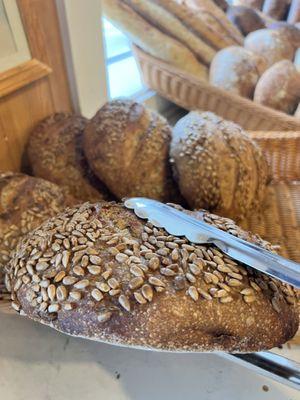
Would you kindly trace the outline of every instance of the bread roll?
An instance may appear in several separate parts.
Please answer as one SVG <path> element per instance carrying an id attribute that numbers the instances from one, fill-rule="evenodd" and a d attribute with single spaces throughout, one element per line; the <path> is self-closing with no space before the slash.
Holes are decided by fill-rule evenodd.
<path id="1" fill-rule="evenodd" d="M 290 4 L 290 0 L 264 0 L 262 11 L 266 14 L 273 18 L 273 19 L 280 20 L 284 19 L 285 16 L 289 5 Z"/>
<path id="2" fill-rule="evenodd" d="M 27 151 L 30 165 L 34 175 L 55 183 L 63 188 L 65 192 L 80 200 L 87 201 L 95 201 L 111 197 L 102 183 L 98 180 L 89 167 L 84 156 L 82 147 L 83 133 L 87 121 L 84 117 L 63 113 L 59 113 L 49 116 L 35 127 L 30 136 Z"/>
<path id="3" fill-rule="evenodd" d="M 9 260 L 11 251 L 15 248 L 19 239 L 24 235 L 38 226 L 47 219 L 62 211 L 69 205 L 75 205 L 74 200 L 70 197 L 65 195 L 61 188 L 52 183 L 46 181 L 42 179 L 32 177 L 19 173 L 7 172 L 0 174 L 0 284 L 1 286 L 3 268 Z"/>
<path id="4" fill-rule="evenodd" d="M 170 155 L 175 177 L 178 183 L 180 191 L 192 209 L 203 208 L 213 211 L 223 216 L 240 220 L 250 213 L 257 210 L 261 205 L 264 197 L 268 173 L 267 163 L 262 153 L 258 147 L 247 135 L 242 128 L 232 122 L 224 120 L 211 112 L 200 112 L 194 111 L 179 120 L 174 127 L 170 151 Z"/>
<path id="5" fill-rule="evenodd" d="M 287 38 L 285 34 L 276 30 L 268 29 L 263 29 L 250 33 L 245 39 L 244 47 L 249 50 L 266 58 L 269 67 L 274 64 L 278 61 L 285 59 L 292 60 L 294 55 L 294 48 Z"/>
<path id="6" fill-rule="evenodd" d="M 300 75 L 291 61 L 287 60 L 282 60 L 271 67 L 262 75 L 257 84 L 254 95 L 254 101 L 263 105 L 285 112 L 289 114 L 293 114 L 300 100 Z"/>
<path id="7" fill-rule="evenodd" d="M 12 289 L 12 307 L 21 314 L 66 334 L 118 345 L 160 350 L 179 351 L 211 351 L 248 352 L 269 349 L 284 343 L 295 334 L 299 323 L 294 291 L 291 287 L 233 261 L 211 245 L 195 245 L 182 238 L 172 236 L 162 229 L 157 229 L 141 220 L 120 204 L 105 203 L 92 205 L 87 203 L 79 207 L 69 210 L 44 224 L 29 235 L 20 244 L 7 270 L 7 281 Z M 248 238 L 250 242 L 263 243 L 256 236 L 245 233 L 232 222 L 204 212 L 196 213 L 197 217 Z M 29 272 L 25 269 L 22 279 L 15 276 L 24 264 L 32 266 Z M 81 239 L 89 235 L 86 246 L 79 245 L 78 231 L 82 234 Z M 67 250 L 63 243 L 71 243 Z M 71 229 L 76 225 L 81 231 Z M 51 264 L 51 258 L 56 265 Z"/>
<path id="8" fill-rule="evenodd" d="M 300 47 L 300 29 L 298 28 L 294 25 L 287 23 L 283 21 L 278 21 L 268 25 L 268 28 L 277 31 L 282 35 L 286 37 L 289 43 L 294 47 L 294 51 L 296 51 L 296 49 Z"/>
<path id="9" fill-rule="evenodd" d="M 188 4 L 183 0 L 152 0 L 163 7 L 179 19 L 189 28 L 210 45 L 216 49 L 220 49 L 235 44 L 241 44 L 243 38 L 238 39 L 232 36 L 232 33 L 228 32 L 217 17 L 212 13 L 202 8 L 200 10 Z"/>
<path id="10" fill-rule="evenodd" d="M 198 61 L 192 52 L 178 41 L 166 35 L 150 24 L 143 18 L 126 4 L 120 0 L 103 0 L 102 4 L 104 13 L 120 30 L 124 31 L 129 38 L 137 45 L 153 56 L 163 60 L 186 72 L 199 79 L 207 80 L 207 68 Z"/>
<path id="11" fill-rule="evenodd" d="M 239 29 L 241 33 L 245 36 L 249 33 L 256 30 L 265 28 L 265 23 L 255 10 L 249 7 L 243 6 L 229 6 L 227 12 L 227 16 L 230 21 Z"/>
<path id="12" fill-rule="evenodd" d="M 85 130 L 84 143 L 84 150 L 90 165 L 94 172 L 107 186 L 112 193 L 120 199 L 126 196 L 141 196 L 153 198 L 164 201 L 177 199 L 177 191 L 174 184 L 170 167 L 168 163 L 168 153 L 171 136 L 171 129 L 165 119 L 154 112 L 146 109 L 143 105 L 130 100 L 113 100 L 102 107 L 89 122 Z"/>
<path id="13" fill-rule="evenodd" d="M 214 58 L 210 67 L 209 80 L 212 85 L 213 85 L 232 92 L 247 98 L 252 98 L 256 84 L 259 78 L 260 74 L 264 71 L 266 63 L 265 59 L 241 47 L 236 46 L 232 46 L 218 52 Z"/>
<path id="14" fill-rule="evenodd" d="M 291 0 L 291 4 L 288 15 L 287 22 L 294 24 L 298 22 L 300 22 L 300 0 Z"/>
<path id="15" fill-rule="evenodd" d="M 216 53 L 215 49 L 208 45 L 191 31 L 177 18 L 162 7 L 149 0 L 126 0 L 126 3 L 137 12 L 143 16 L 146 20 L 167 34 L 175 38 L 187 47 L 205 64 L 209 65 Z"/>

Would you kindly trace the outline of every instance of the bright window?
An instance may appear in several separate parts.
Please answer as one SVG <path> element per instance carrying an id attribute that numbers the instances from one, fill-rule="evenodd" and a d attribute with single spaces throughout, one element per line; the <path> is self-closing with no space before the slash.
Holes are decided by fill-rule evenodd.
<path id="1" fill-rule="evenodd" d="M 111 23 L 103 17 L 103 26 L 105 47 L 106 59 L 106 64 L 108 80 L 108 92 L 111 99 L 118 97 L 128 97 L 139 93 L 144 90 L 144 86 L 142 82 L 138 66 L 133 56 L 129 41 L 125 35 L 111 24 Z"/>

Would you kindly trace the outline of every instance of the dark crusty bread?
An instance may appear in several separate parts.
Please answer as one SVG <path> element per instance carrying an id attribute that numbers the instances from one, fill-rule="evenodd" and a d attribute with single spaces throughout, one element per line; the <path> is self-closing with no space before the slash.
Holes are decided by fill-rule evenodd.
<path id="1" fill-rule="evenodd" d="M 248 35 L 251 32 L 256 30 L 266 28 L 265 22 L 256 11 L 252 8 L 244 6 L 230 6 L 227 10 L 227 16 L 230 21 L 237 27 L 244 36 Z"/>
<path id="2" fill-rule="evenodd" d="M 272 18 L 277 20 L 281 20 L 285 19 L 286 14 L 291 1 L 289 0 L 264 0 L 262 11 L 266 14 Z"/>
<path id="3" fill-rule="evenodd" d="M 168 163 L 168 154 L 171 137 L 171 129 L 166 120 L 156 113 L 148 109 L 143 105 L 127 99 L 109 101 L 99 110 L 86 126 L 84 137 L 84 150 L 90 165 L 96 175 L 106 184 L 109 189 L 117 198 L 121 199 L 126 196 L 143 196 L 167 201 L 176 199 L 178 194 L 172 179 L 171 169 Z"/>
<path id="4" fill-rule="evenodd" d="M 298 314 L 295 303 L 295 294 L 292 288 L 231 260 L 211 245 L 195 245 L 182 238 L 175 237 L 137 218 L 134 213 L 126 209 L 120 204 L 105 203 L 91 205 L 86 203 L 78 208 L 74 208 L 47 222 L 27 236 L 17 248 L 14 257 L 7 269 L 7 283 L 12 292 L 13 308 L 22 314 L 67 334 L 120 345 L 175 351 L 206 351 L 221 350 L 233 352 L 248 352 L 271 348 L 282 344 L 294 335 L 298 326 Z M 223 219 L 205 212 L 197 212 L 197 217 L 250 241 L 263 244 L 258 238 L 239 229 L 231 220 Z"/>
<path id="5" fill-rule="evenodd" d="M 210 112 L 202 112 L 193 111 L 179 120 L 174 127 L 170 151 L 171 160 L 181 193 L 191 208 L 205 208 L 227 217 L 233 218 L 237 220 L 258 209 L 262 202 L 264 197 L 268 174 L 268 169 L 266 161 L 260 149 L 250 138 L 242 128 L 233 122 L 224 120 L 220 117 Z"/>
<path id="6" fill-rule="evenodd" d="M 54 184 L 39 178 L 32 177 L 19 173 L 8 172 L 0 174 L 0 276 L 3 267 L 9 260 L 11 251 L 16 245 L 20 237 L 32 230 L 38 226 L 47 219 L 62 211 L 69 205 L 74 205 L 75 203 L 71 197 L 65 195 L 61 188 Z"/>
<path id="7" fill-rule="evenodd" d="M 275 64 L 266 71 L 264 73 L 259 80 L 255 89 L 254 97 L 254 101 L 266 106 L 285 112 L 289 114 L 293 114 L 300 100 L 300 74 L 293 63 L 288 60 L 282 60 Z"/>
<path id="8" fill-rule="evenodd" d="M 271 29 L 260 29 L 247 35 L 244 44 L 245 48 L 266 58 L 268 66 L 270 66 L 279 61 L 283 59 L 287 59 L 292 60 L 294 55 L 294 47 L 284 33 Z"/>
<path id="9" fill-rule="evenodd" d="M 209 74 L 209 80 L 212 85 L 248 98 L 252 98 L 256 84 L 260 76 L 265 69 L 267 64 L 265 58 L 241 47 L 237 46 L 230 46 L 218 52 L 211 63 Z"/>
<path id="10" fill-rule="evenodd" d="M 88 120 L 82 116 L 63 113 L 57 113 L 47 118 L 37 125 L 30 135 L 27 151 L 31 167 L 34 175 L 46 179 L 59 185 L 69 194 L 83 201 L 95 201 L 109 198 L 108 191 L 92 172 L 85 159 L 82 146 L 83 136 L 83 132 Z"/>

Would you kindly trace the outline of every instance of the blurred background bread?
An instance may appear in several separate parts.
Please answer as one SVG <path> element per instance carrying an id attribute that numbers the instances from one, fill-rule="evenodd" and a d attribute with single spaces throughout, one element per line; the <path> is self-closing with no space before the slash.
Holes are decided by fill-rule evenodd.
<path id="1" fill-rule="evenodd" d="M 249 50 L 266 58 L 268 66 L 272 65 L 278 61 L 285 59 L 292 60 L 294 56 L 294 48 L 285 34 L 276 30 L 268 29 L 262 29 L 251 33 L 245 38 L 244 47 Z"/>
<path id="2" fill-rule="evenodd" d="M 254 95 L 254 101 L 266 106 L 285 112 L 289 114 L 293 114 L 300 100 L 300 74 L 296 69 L 293 63 L 288 60 L 283 60 L 274 64 L 274 65 L 264 72 L 257 84 Z"/>
<path id="3" fill-rule="evenodd" d="M 172 177 L 171 169 L 168 162 L 168 155 L 171 138 L 171 129 L 166 120 L 155 112 L 148 109 L 143 105 L 128 99 L 107 102 L 87 124 L 84 135 L 84 150 L 89 163 L 94 172 L 107 186 L 112 193 L 118 198 L 138 196 L 148 197 L 164 201 L 170 201 L 178 199 L 178 193 Z"/>
<path id="4" fill-rule="evenodd" d="M 209 80 L 211 84 L 218 87 L 248 98 L 252 98 L 256 84 L 261 74 L 265 69 L 266 62 L 264 58 L 249 51 L 242 47 L 236 46 L 231 46 L 218 52 L 211 64 L 209 76 Z"/>
<path id="5" fill-rule="evenodd" d="M 300 21 L 300 0 L 291 0 L 290 10 L 289 11 L 287 21 L 288 22 L 293 24 Z"/>
<path id="6" fill-rule="evenodd" d="M 273 19 L 280 20 L 284 19 L 287 13 L 290 4 L 290 0 L 264 0 L 263 4 L 262 11 Z"/>
<path id="7" fill-rule="evenodd" d="M 264 29 L 266 26 L 265 22 L 257 12 L 252 8 L 245 6 L 230 6 L 227 10 L 227 16 L 230 21 L 235 25 L 244 36 L 253 31 L 260 29 Z"/>
<path id="8" fill-rule="evenodd" d="M 241 220 L 244 216 L 260 207 L 264 196 L 268 175 L 268 166 L 261 151 L 258 147 L 238 125 L 225 120 L 210 112 L 200 112 L 194 111 L 179 120 L 174 127 L 173 132 L 170 153 L 174 174 L 179 186 L 181 193 L 192 209 L 204 208 L 235 220 Z"/>

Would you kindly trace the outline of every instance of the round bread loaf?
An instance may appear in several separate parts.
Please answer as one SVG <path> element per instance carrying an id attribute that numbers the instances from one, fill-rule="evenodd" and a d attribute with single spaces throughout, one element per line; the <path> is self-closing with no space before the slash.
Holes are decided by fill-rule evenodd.
<path id="1" fill-rule="evenodd" d="M 263 105 L 285 112 L 289 114 L 293 114 L 300 100 L 300 75 L 293 63 L 288 60 L 283 60 L 278 62 L 271 67 L 262 75 L 257 84 L 254 96 L 254 101 Z"/>
<path id="2" fill-rule="evenodd" d="M 176 199 L 177 193 L 171 174 L 171 169 L 168 163 L 168 154 L 171 137 L 171 129 L 165 119 L 154 112 L 145 108 L 142 104 L 126 99 L 109 101 L 99 110 L 86 126 L 84 137 L 84 150 L 89 163 L 94 172 L 107 186 L 116 197 L 120 199 L 126 196 L 143 196 L 165 201 Z"/>
<path id="3" fill-rule="evenodd" d="M 209 76 L 209 80 L 212 85 L 248 98 L 252 98 L 256 84 L 261 74 L 265 69 L 266 62 L 264 58 L 241 47 L 237 46 L 230 46 L 218 52 L 211 63 Z"/>
<path id="4" fill-rule="evenodd" d="M 266 161 L 257 145 L 251 140 L 241 127 L 232 122 L 224 120 L 220 117 L 210 112 L 200 112 L 194 111 L 179 120 L 173 130 L 173 136 L 171 144 L 170 154 L 175 176 L 177 180 L 181 193 L 191 208 L 204 208 L 225 216 L 239 220 L 259 207 L 263 199 L 268 176 L 268 169 Z"/>
<path id="5" fill-rule="evenodd" d="M 8 172 L 0 174 L 0 283 L 3 267 L 9 260 L 11 251 L 16 245 L 20 237 L 32 230 L 38 226 L 47 219 L 62 211 L 69 205 L 75 205 L 74 200 L 70 197 L 65 195 L 63 191 L 59 187 L 54 184 L 41 179 L 32 177 L 19 173 Z"/>
<path id="6" fill-rule="evenodd" d="M 277 30 L 269 29 L 263 29 L 250 33 L 245 39 L 244 45 L 246 49 L 260 55 L 266 59 L 268 67 L 269 67 L 278 61 L 285 59 L 292 60 L 294 56 L 294 47 L 290 41 L 285 34 Z"/>
<path id="7" fill-rule="evenodd" d="M 218 350 L 234 352 L 258 351 L 281 345 L 296 333 L 298 325 L 298 313 L 295 305 L 295 294 L 292 288 L 240 264 L 227 257 L 212 245 L 195 245 L 182 238 L 171 236 L 164 230 L 145 223 L 120 204 L 103 203 L 91 205 L 86 203 L 78 208 L 71 209 L 47 222 L 27 236 L 19 245 L 7 270 L 7 283 L 13 299 L 13 308 L 22 314 L 67 334 L 114 344 L 162 350 L 181 351 L 209 351 Z M 240 230 L 231 220 L 223 219 L 205 212 L 197 212 L 197 217 L 250 241 L 263 244 L 258 238 Z"/>
<path id="8" fill-rule="evenodd" d="M 250 32 L 265 28 L 266 26 L 264 21 L 258 14 L 254 9 L 246 6 L 229 6 L 227 10 L 227 16 L 230 21 L 237 27 L 244 36 L 248 35 Z"/>
<path id="9" fill-rule="evenodd" d="M 268 28 L 277 31 L 281 34 L 286 37 L 290 44 L 292 44 L 294 48 L 294 52 L 295 50 L 300 47 L 300 29 L 294 25 L 283 21 L 278 21 L 268 25 Z"/>
<path id="10" fill-rule="evenodd" d="M 30 163 L 34 175 L 46 179 L 59 185 L 69 194 L 80 200 L 87 201 L 95 201 L 109 198 L 108 191 L 92 172 L 85 159 L 82 146 L 83 136 L 83 131 L 87 123 L 87 119 L 81 116 L 62 113 L 57 113 L 43 120 L 33 131 L 30 136 L 27 150 Z"/>

